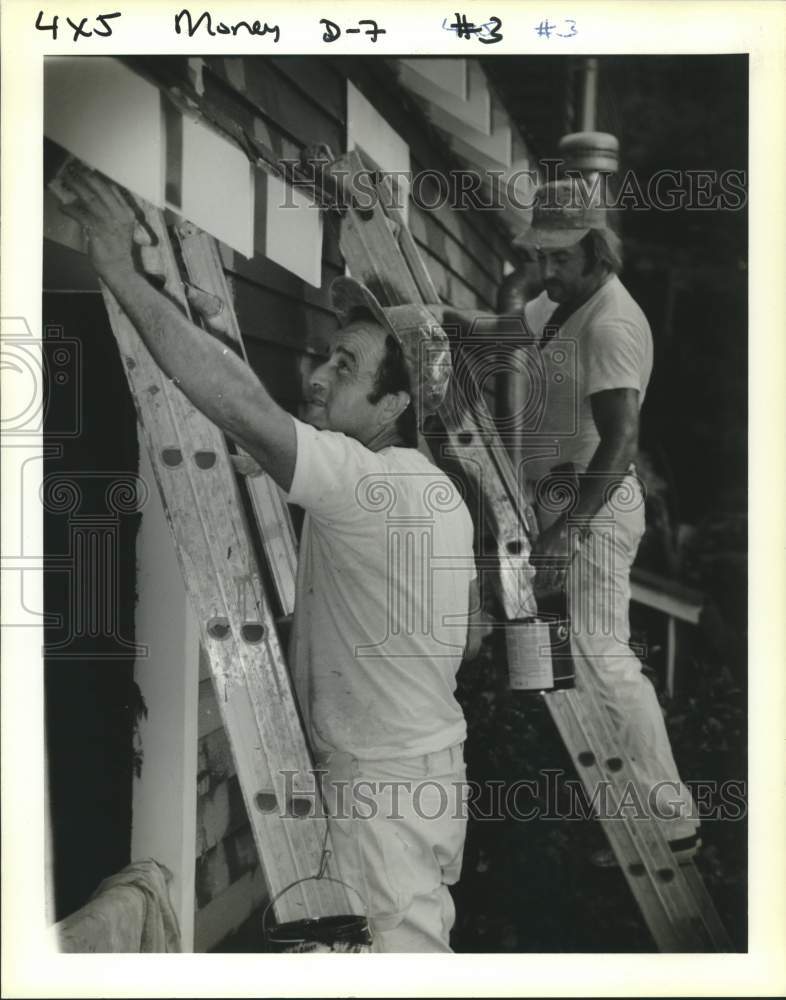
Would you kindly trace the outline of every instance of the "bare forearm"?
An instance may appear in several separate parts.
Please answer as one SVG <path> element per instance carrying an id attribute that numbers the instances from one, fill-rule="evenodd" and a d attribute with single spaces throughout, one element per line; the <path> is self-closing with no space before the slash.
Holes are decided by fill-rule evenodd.
<path id="1" fill-rule="evenodd" d="M 297 450 L 295 425 L 292 418 L 275 403 L 250 367 L 225 345 L 191 323 L 175 304 L 151 286 L 134 267 L 133 250 L 139 215 L 131 199 L 103 177 L 73 162 L 63 174 L 63 189 L 73 197 L 62 205 L 63 212 L 78 221 L 88 236 L 88 256 L 95 269 L 117 299 L 159 366 L 205 416 L 238 441 L 284 489 L 289 489 L 294 471 Z"/>
<path id="2" fill-rule="evenodd" d="M 635 457 L 637 449 L 637 438 L 629 434 L 621 434 L 610 439 L 601 441 L 589 464 L 585 475 L 581 478 L 579 498 L 573 512 L 574 517 L 584 519 L 593 516 L 609 498 L 610 492 L 625 474 Z"/>
<path id="3" fill-rule="evenodd" d="M 582 478 L 579 500 L 573 512 L 574 517 L 584 519 L 594 516 L 609 498 L 613 489 L 626 473 L 635 458 L 638 446 L 639 422 L 639 391 L 631 388 L 621 388 L 602 391 L 590 396 L 592 416 L 600 437 L 600 441 L 589 463 L 586 474 Z"/>
<path id="4" fill-rule="evenodd" d="M 265 412 L 279 409 L 255 374 L 244 361 L 225 345 L 193 324 L 172 302 L 153 288 L 143 276 L 130 266 L 119 264 L 103 272 L 102 277 L 119 302 L 157 363 L 202 413 L 254 453 L 254 432 L 249 425 L 248 414 L 255 413 L 261 417 Z"/>

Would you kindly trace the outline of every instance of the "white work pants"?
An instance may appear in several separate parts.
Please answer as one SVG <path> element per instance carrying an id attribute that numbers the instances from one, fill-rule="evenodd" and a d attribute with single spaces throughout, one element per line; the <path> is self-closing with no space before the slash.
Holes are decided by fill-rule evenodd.
<path id="1" fill-rule="evenodd" d="M 340 752 L 317 757 L 317 767 L 325 772 L 323 780 L 324 799 L 330 818 L 331 839 L 340 878 L 358 891 L 366 902 L 376 952 L 450 952 L 449 937 L 456 914 L 448 886 L 455 883 L 460 875 L 466 828 L 466 809 L 462 806 L 467 786 L 462 744 L 449 749 L 421 756 L 366 762 Z"/>
<path id="2" fill-rule="evenodd" d="M 630 759 L 638 784 L 632 815 L 640 802 L 664 822 L 664 833 L 670 841 L 694 835 L 698 824 L 692 796 L 680 779 L 656 693 L 629 644 L 630 571 L 645 527 L 644 501 L 638 477 L 629 473 L 592 520 L 590 530 L 580 544 L 569 570 L 567 586 L 573 656 L 584 664 L 583 678 L 607 711 L 619 739 L 619 749 Z M 542 529 L 548 526 L 558 515 L 538 511 Z M 581 680 L 576 681 L 579 692 L 584 688 Z"/>

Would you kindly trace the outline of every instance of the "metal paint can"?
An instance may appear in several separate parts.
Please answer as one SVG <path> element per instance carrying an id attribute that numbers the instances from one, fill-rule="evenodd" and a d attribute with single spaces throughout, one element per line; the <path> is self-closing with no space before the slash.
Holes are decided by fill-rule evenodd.
<path id="1" fill-rule="evenodd" d="M 373 952 L 373 936 L 367 915 L 350 912 L 304 919 L 273 925 L 269 920 L 275 903 L 295 886 L 310 882 L 329 882 L 343 886 L 357 896 L 364 910 L 366 906 L 361 894 L 346 882 L 323 874 L 324 866 L 329 853 L 324 846 L 320 873 L 315 876 L 308 876 L 290 883 L 269 901 L 263 913 L 262 928 L 268 951 L 288 953 L 322 952 L 355 953 Z"/>
<path id="2" fill-rule="evenodd" d="M 536 692 L 575 687 L 575 672 L 570 642 L 570 621 L 565 617 L 548 619 L 540 618 L 527 618 L 507 622 L 506 635 L 510 690 Z"/>

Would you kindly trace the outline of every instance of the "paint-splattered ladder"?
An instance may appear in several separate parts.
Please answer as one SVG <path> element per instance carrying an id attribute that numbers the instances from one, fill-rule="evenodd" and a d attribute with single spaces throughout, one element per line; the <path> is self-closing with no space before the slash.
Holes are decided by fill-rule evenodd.
<path id="1" fill-rule="evenodd" d="M 244 458 L 231 455 L 224 437 L 161 372 L 110 291 L 101 287 L 112 328 L 116 336 L 187 589 L 199 624 L 201 641 L 208 658 L 223 721 L 228 734 L 251 828 L 271 899 L 293 883 L 306 879 L 275 902 L 275 915 L 279 922 L 358 912 L 356 903 L 342 885 L 328 878 L 312 879 L 317 873 L 334 874 L 322 861 L 328 830 L 315 796 L 311 761 L 274 620 L 274 613 L 257 560 L 240 490 L 247 487 L 280 607 L 290 613 L 294 603 L 294 537 L 287 509 L 274 483 L 263 475 L 237 480 L 235 468 Z M 174 229 L 189 281 L 186 286 L 161 211 L 139 203 L 154 239 L 143 255 L 163 290 L 187 315 L 191 314 L 186 290 L 207 315 L 211 304 L 222 304 L 221 315 L 206 323 L 207 328 L 221 326 L 224 337 L 242 351 L 240 334 L 215 242 L 185 222 Z"/>

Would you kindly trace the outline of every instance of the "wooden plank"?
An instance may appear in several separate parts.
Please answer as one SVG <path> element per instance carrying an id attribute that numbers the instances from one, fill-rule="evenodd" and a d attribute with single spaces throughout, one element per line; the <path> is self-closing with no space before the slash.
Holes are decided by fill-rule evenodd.
<path id="1" fill-rule="evenodd" d="M 148 654 L 136 660 L 133 677 L 149 710 L 139 724 L 139 742 L 143 760 L 140 775 L 132 783 L 131 858 L 154 858 L 174 873 L 169 892 L 180 925 L 183 951 L 192 950 L 193 936 L 197 761 L 199 632 L 170 540 L 164 510 L 158 495 L 153 493 L 145 506 L 137 541 L 138 576 L 135 621 L 136 634 L 144 639 Z M 140 451 L 140 477 L 151 483 L 154 476 L 146 452 Z"/>
<path id="2" fill-rule="evenodd" d="M 660 611 L 669 616 L 691 624 L 698 624 L 704 604 L 704 595 L 700 592 L 664 577 L 636 567 L 631 574 L 631 598 L 638 603 Z"/>
<path id="3" fill-rule="evenodd" d="M 213 899 L 203 908 L 196 913 L 194 950 L 202 954 L 213 949 L 238 928 L 265 902 L 268 897 L 264 875 L 259 867 L 244 875 L 224 892 Z M 260 919 L 260 951 L 264 950 L 262 931 Z"/>

